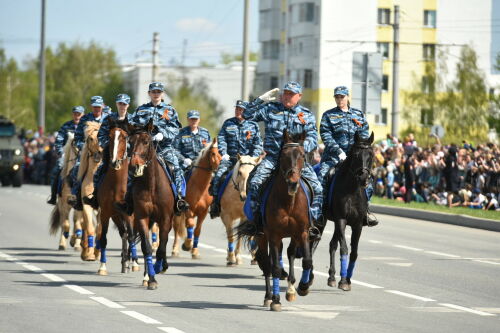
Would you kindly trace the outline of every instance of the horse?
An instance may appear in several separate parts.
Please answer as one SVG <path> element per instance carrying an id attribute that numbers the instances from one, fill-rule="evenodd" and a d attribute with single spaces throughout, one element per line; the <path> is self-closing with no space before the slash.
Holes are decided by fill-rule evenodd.
<path id="1" fill-rule="evenodd" d="M 95 173 L 102 159 L 102 149 L 99 145 L 97 136 L 101 123 L 91 121 L 87 122 L 84 134 L 85 136 L 85 142 L 80 157 L 80 166 L 78 171 L 77 180 L 82 182 L 81 189 L 82 201 L 84 197 L 93 194 L 94 190 L 93 179 Z M 83 216 L 83 230 L 84 236 L 82 242 L 82 246 L 81 259 L 85 261 L 96 261 L 96 255 L 99 255 L 98 249 L 94 249 L 95 230 L 93 217 L 94 215 L 94 209 L 89 205 L 84 203 L 82 212 Z M 97 215 L 97 220 L 100 218 Z"/>
<path id="2" fill-rule="evenodd" d="M 328 286 L 334 287 L 336 283 L 335 276 L 335 268 L 334 259 L 338 244 L 340 244 L 340 280 L 338 284 L 338 288 L 344 291 L 351 291 L 351 280 L 358 255 L 358 246 L 364 221 L 367 217 L 366 216 L 368 201 L 365 190 L 369 180 L 373 163 L 374 154 L 372 146 L 374 136 L 373 131 L 368 139 L 363 139 L 356 132 L 354 145 L 352 146 L 346 159 L 337 169 L 335 175 L 331 199 L 325 213 L 326 219 L 334 221 L 335 225 L 335 230 L 329 245 L 330 261 Z M 347 225 L 351 226 L 351 250 L 349 261 L 347 260 L 348 250 L 345 234 L 345 230 Z"/>
<path id="3" fill-rule="evenodd" d="M 68 199 L 71 195 L 71 187 L 68 182 L 67 178 L 77 159 L 77 152 L 72 144 L 74 137 L 74 133 L 69 132 L 67 141 L 64 147 L 63 146 L 64 156 L 63 167 L 61 173 L 62 184 L 60 196 L 57 201 L 50 215 L 50 226 L 49 231 L 51 235 L 55 235 L 60 227 L 61 229 L 61 233 L 59 245 L 59 250 L 65 250 L 67 246 L 66 241 L 69 236 L 70 228 L 69 215 L 72 208 L 68 203 Z M 73 222 L 74 224 L 73 233 L 70 239 L 70 244 L 77 251 L 81 249 L 82 225 L 82 215 L 80 211 L 74 210 L 73 213 Z"/>
<path id="4" fill-rule="evenodd" d="M 183 227 L 184 220 L 187 228 L 187 236 L 181 248 L 186 251 L 191 251 L 192 259 L 199 259 L 200 257 L 198 246 L 198 242 L 203 222 L 208 212 L 209 207 L 213 200 L 213 197 L 208 192 L 213 173 L 218 167 L 222 158 L 218 151 L 217 138 L 216 136 L 210 144 L 201 150 L 197 158 L 192 165 L 192 173 L 187 183 L 185 200 L 189 203 L 190 209 L 186 213 L 174 218 L 174 224 L 175 236 L 172 254 L 174 257 L 179 255 L 178 245 L 179 233 L 184 237 Z M 195 228 L 195 216 L 197 219 Z"/>
<path id="5" fill-rule="evenodd" d="M 257 249 L 255 257 L 265 277 L 266 290 L 264 302 L 264 306 L 269 306 L 271 311 L 281 311 L 279 280 L 282 274 L 281 254 L 282 248 L 282 239 L 290 237 L 290 244 L 287 250 L 289 263 L 288 287 L 285 298 L 289 301 L 295 301 L 297 292 L 301 297 L 307 295 L 311 284 L 310 275 L 312 268 L 312 258 L 308 230 L 310 225 L 309 216 L 309 200 L 304 188 L 300 183 L 302 170 L 305 166 L 305 153 L 303 145 L 305 138 L 305 133 L 301 133 L 294 141 L 285 130 L 284 135 L 284 143 L 280 153 L 278 168 L 270 185 L 269 194 L 270 199 L 265 205 L 265 214 L 264 235 L 257 235 Z M 297 291 L 295 287 L 294 262 L 298 247 L 303 253 L 302 265 L 303 269 L 302 276 Z M 238 236 L 246 238 L 248 244 L 250 241 L 249 222 L 245 221 L 237 227 Z M 273 278 L 272 292 L 271 293 L 270 274 Z"/>
<path id="6" fill-rule="evenodd" d="M 100 266 L 98 270 L 98 275 L 107 275 L 106 260 L 107 233 L 110 217 L 118 229 L 122 242 L 121 262 L 122 266 L 121 273 L 127 273 L 132 267 L 132 271 L 139 271 L 138 261 L 133 234 L 132 218 L 129 216 L 120 212 L 115 209 L 113 203 L 124 201 L 127 188 L 129 162 L 127 154 L 128 135 L 126 128 L 128 122 L 126 117 L 124 121 L 115 121 L 110 118 L 110 125 L 108 154 L 106 154 L 102 164 L 104 176 L 102 182 L 98 187 L 97 198 L 99 205 L 99 215 L 98 225 L 100 228 L 96 243 L 100 245 Z M 130 259 L 129 251 L 133 255 Z M 129 262 L 131 258 L 131 266 Z"/>
<path id="7" fill-rule="evenodd" d="M 133 148 L 129 167 L 133 170 L 132 190 L 134 219 L 134 234 L 139 234 L 141 241 L 141 247 L 144 257 L 145 270 L 143 284 L 150 290 L 157 289 L 158 283 L 155 278 L 156 273 L 165 272 L 168 268 L 166 250 L 168 239 L 168 235 L 171 229 L 174 210 L 174 195 L 169 178 L 157 157 L 156 150 L 151 135 L 153 128 L 152 119 L 144 126 L 137 126 L 129 125 L 127 131 L 131 134 L 130 141 Z M 154 222 L 158 223 L 160 243 L 156 253 L 156 261 L 153 266 L 152 248 L 149 238 L 149 230 Z"/>
<path id="8" fill-rule="evenodd" d="M 243 156 L 238 156 L 238 160 L 233 168 L 233 172 L 231 176 L 231 184 L 225 188 L 221 198 L 221 219 L 226 229 L 228 243 L 227 258 L 226 257 L 227 266 L 233 266 L 241 264 L 242 260 L 240 255 L 241 247 L 241 241 L 238 237 L 235 248 L 234 239 L 233 225 L 236 220 L 244 221 L 245 215 L 243 209 L 244 203 L 247 197 L 246 190 L 247 181 L 251 171 L 259 164 L 262 159 L 262 156 L 252 157 L 247 155 Z"/>

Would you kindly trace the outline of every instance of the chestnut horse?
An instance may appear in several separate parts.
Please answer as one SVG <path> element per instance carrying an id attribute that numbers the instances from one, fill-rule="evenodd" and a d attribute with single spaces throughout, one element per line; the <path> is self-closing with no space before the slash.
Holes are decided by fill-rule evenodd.
<path id="1" fill-rule="evenodd" d="M 202 226 L 213 198 L 208 192 L 213 173 L 218 167 L 221 160 L 221 156 L 218 151 L 217 138 L 215 136 L 211 144 L 202 149 L 192 166 L 192 173 L 188 181 L 186 189 L 186 200 L 191 208 L 186 213 L 174 218 L 174 224 L 175 236 L 172 254 L 174 257 L 179 255 L 178 243 L 178 239 L 184 235 L 184 223 L 187 230 L 187 236 L 181 248 L 186 251 L 190 250 L 193 259 L 200 259 L 198 247 L 198 242 Z"/>
<path id="2" fill-rule="evenodd" d="M 281 311 L 279 280 L 282 274 L 282 265 L 280 261 L 282 246 L 282 239 L 290 237 L 291 239 L 287 252 L 289 263 L 288 287 L 286 297 L 288 301 L 293 301 L 296 297 L 294 269 L 294 262 L 297 248 L 300 248 L 303 254 L 302 264 L 303 270 L 297 293 L 301 296 L 307 295 L 311 284 L 310 275 L 312 268 L 312 255 L 310 249 L 308 230 L 310 225 L 309 218 L 309 207 L 308 198 L 303 187 L 300 183 L 302 170 L 305 166 L 305 154 L 303 143 L 306 133 L 302 133 L 294 142 L 285 130 L 284 137 L 284 143 L 280 153 L 278 168 L 270 188 L 269 197 L 265 207 L 265 215 L 264 234 L 257 237 L 258 248 L 255 257 L 264 274 L 266 287 L 264 306 L 270 306 L 271 311 Z M 249 241 L 248 220 L 237 227 L 238 235 L 244 237 Z M 273 278 L 272 292 L 271 293 L 270 274 Z"/>
<path id="3" fill-rule="evenodd" d="M 145 270 L 143 284 L 147 286 L 151 290 L 158 288 L 158 283 L 155 278 L 156 273 L 165 272 L 168 268 L 166 251 L 168 236 L 172 226 L 172 220 L 174 212 L 174 195 L 169 178 L 157 158 L 156 150 L 151 135 L 154 126 L 151 119 L 146 126 L 129 126 L 127 131 L 131 134 L 130 141 L 133 148 L 129 167 L 133 170 L 132 190 L 134 219 L 134 234 L 139 234 L 141 241 L 141 248 L 144 256 Z M 160 243 L 156 253 L 156 262 L 153 266 L 152 248 L 149 238 L 149 231 L 154 222 L 158 223 Z"/>
<path id="4" fill-rule="evenodd" d="M 118 229 L 122 242 L 122 251 L 121 255 L 122 273 L 130 272 L 130 263 L 129 246 L 130 244 L 132 255 L 132 271 L 139 271 L 137 255 L 135 251 L 135 244 L 133 234 L 132 221 L 132 217 L 115 210 L 113 202 L 124 202 L 127 188 L 129 160 L 127 154 L 128 135 L 126 128 L 128 122 L 126 117 L 124 121 L 116 121 L 110 118 L 109 144 L 108 150 L 104 152 L 103 165 L 104 170 L 102 171 L 104 175 L 102 182 L 99 186 L 97 193 L 97 198 L 99 205 L 99 222 L 100 230 L 96 243 L 100 245 L 101 256 L 100 257 L 100 266 L 98 270 L 98 275 L 107 275 L 106 260 L 107 233 L 110 217 Z"/>
<path id="5" fill-rule="evenodd" d="M 75 164 L 78 157 L 76 149 L 72 145 L 74 134 L 73 132 L 69 132 L 67 141 L 63 149 L 64 155 L 63 167 L 60 175 L 62 180 L 61 193 L 51 213 L 50 220 L 50 234 L 55 235 L 60 227 L 61 229 L 61 233 L 59 245 L 59 250 L 65 250 L 67 246 L 66 243 L 69 236 L 70 228 L 69 216 L 72 208 L 68 203 L 68 199 L 71 195 L 71 189 L 67 178 L 71 170 Z M 70 240 L 70 245 L 74 247 L 77 251 L 81 250 L 82 225 L 82 212 L 73 209 L 73 224 L 74 222 L 73 234 Z"/>

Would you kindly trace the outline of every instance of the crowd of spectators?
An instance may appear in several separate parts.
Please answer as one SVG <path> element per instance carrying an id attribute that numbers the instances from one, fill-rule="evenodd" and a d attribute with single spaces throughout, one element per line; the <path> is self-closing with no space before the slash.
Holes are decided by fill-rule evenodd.
<path id="1" fill-rule="evenodd" d="M 458 206 L 489 210 L 500 210 L 500 150 L 498 145 L 492 143 L 482 144 L 475 146 L 463 141 L 461 145 L 442 145 L 437 137 L 434 145 L 427 147 L 420 147 L 411 133 L 401 142 L 396 138 L 389 135 L 383 140 L 374 146 L 375 157 L 374 184 L 375 195 L 406 202 L 410 201 L 433 203 L 444 206 L 453 207 Z"/>
<path id="2" fill-rule="evenodd" d="M 19 137 L 24 148 L 24 182 L 26 183 L 48 185 L 50 184 L 50 177 L 51 171 L 57 160 L 57 156 L 54 150 L 55 137 L 52 135 L 44 136 L 40 136 L 38 132 L 29 132 L 22 132 Z"/>

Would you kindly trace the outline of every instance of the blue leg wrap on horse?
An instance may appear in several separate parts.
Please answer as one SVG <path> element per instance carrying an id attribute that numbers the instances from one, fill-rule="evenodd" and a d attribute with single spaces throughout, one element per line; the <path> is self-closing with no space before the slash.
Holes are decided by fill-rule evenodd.
<path id="1" fill-rule="evenodd" d="M 197 248 L 198 247 L 199 237 L 194 237 L 193 244 L 193 248 Z"/>
<path id="2" fill-rule="evenodd" d="M 342 277 L 346 277 L 347 273 L 348 260 L 348 256 L 346 255 L 341 255 L 341 265 L 340 276 Z"/>
<path id="3" fill-rule="evenodd" d="M 80 236 L 81 238 L 83 233 L 82 229 L 78 229 L 75 231 L 75 235 L 80 238 Z"/>
<path id="4" fill-rule="evenodd" d="M 157 259 L 154 265 L 154 269 L 156 274 L 160 273 L 162 269 L 163 263 L 163 259 L 157 260 L 159 259 Z"/>
<path id="5" fill-rule="evenodd" d="M 281 267 L 283 268 L 284 266 L 283 262 L 283 258 L 281 254 L 279 256 L 279 262 Z"/>
<path id="6" fill-rule="evenodd" d="M 138 258 L 137 253 L 137 251 L 135 243 L 131 243 L 130 248 L 132 260 L 133 258 L 134 260 Z"/>
<path id="7" fill-rule="evenodd" d="M 234 252 L 234 242 L 228 242 L 228 251 L 230 252 Z"/>
<path id="8" fill-rule="evenodd" d="M 94 247 L 94 236 L 88 236 L 88 246 L 89 248 Z"/>
<path id="9" fill-rule="evenodd" d="M 355 261 L 351 262 L 350 261 L 347 269 L 347 278 L 351 278 L 352 277 L 355 266 Z"/>
<path id="10" fill-rule="evenodd" d="M 308 283 L 309 281 L 311 269 L 305 269 L 304 271 L 303 269 L 301 280 L 302 283 Z"/>
<path id="11" fill-rule="evenodd" d="M 187 237 L 188 239 L 192 239 L 193 238 L 194 228 L 195 227 L 188 227 L 187 230 Z"/>
<path id="12" fill-rule="evenodd" d="M 153 263 L 153 259 L 151 255 L 147 256 L 146 255 L 145 259 L 147 266 L 148 271 L 148 275 L 153 276 L 155 275 L 155 269 Z"/>
<path id="13" fill-rule="evenodd" d="M 106 263 L 107 262 L 106 253 L 106 249 L 102 249 L 101 252 L 100 262 L 102 263 Z"/>
<path id="14" fill-rule="evenodd" d="M 152 232 L 152 242 L 157 242 L 157 234 L 154 232 Z"/>
<path id="15" fill-rule="evenodd" d="M 69 237 L 69 232 L 64 232 L 63 235 L 66 239 L 67 238 Z"/>
<path id="16" fill-rule="evenodd" d="M 280 288 L 279 284 L 280 282 L 280 278 L 273 278 L 273 295 L 279 295 L 280 291 Z"/>
<path id="17" fill-rule="evenodd" d="M 96 240 L 95 244 L 96 242 L 95 248 L 97 249 L 101 249 L 101 243 L 99 239 L 96 239 Z"/>

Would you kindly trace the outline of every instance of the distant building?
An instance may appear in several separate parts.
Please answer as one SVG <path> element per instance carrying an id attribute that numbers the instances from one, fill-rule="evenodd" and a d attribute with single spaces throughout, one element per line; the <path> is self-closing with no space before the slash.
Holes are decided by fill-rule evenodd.
<path id="1" fill-rule="evenodd" d="M 241 82 L 242 68 L 240 63 L 230 63 L 232 64 L 212 67 L 170 67 L 160 66 L 157 80 L 163 82 L 166 86 L 167 94 L 169 85 L 174 80 L 179 81 L 184 75 L 191 84 L 201 79 L 207 84 L 208 88 L 207 94 L 215 99 L 224 111 L 223 119 L 234 116 L 234 109 L 235 101 L 241 98 Z M 123 70 L 125 79 L 126 91 L 129 91 L 135 97 L 137 106 L 150 100 L 147 94 L 149 84 L 152 77 L 152 67 L 151 63 L 142 63 L 140 62 L 133 65 L 124 66 Z M 248 83 L 249 87 L 253 87 L 255 71 L 255 64 L 251 62 L 249 68 Z"/>

